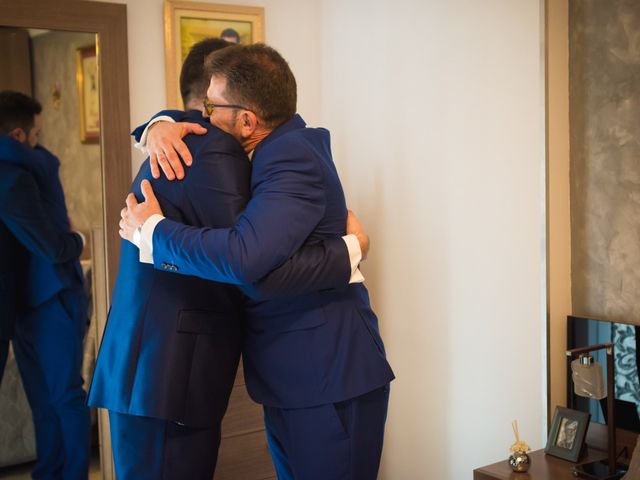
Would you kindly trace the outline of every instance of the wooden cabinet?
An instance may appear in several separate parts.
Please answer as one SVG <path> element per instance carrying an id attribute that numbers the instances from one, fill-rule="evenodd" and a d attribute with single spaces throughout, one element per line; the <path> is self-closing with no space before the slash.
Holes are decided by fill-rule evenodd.
<path id="1" fill-rule="evenodd" d="M 544 450 L 537 450 L 529 454 L 531 461 L 531 466 L 528 472 L 518 474 L 513 472 L 508 464 L 506 455 L 504 460 L 491 465 L 475 469 L 473 475 L 473 480 L 576 480 L 573 474 L 572 469 L 576 464 L 550 455 L 545 455 Z M 581 458 L 580 463 L 584 463 L 606 458 L 606 452 L 596 450 L 588 449 L 586 457 Z"/>
<path id="2" fill-rule="evenodd" d="M 241 363 L 230 399 L 229 406 L 222 425 L 222 440 L 214 480 L 276 480 L 276 475 L 268 450 L 263 421 L 263 408 L 251 400 L 247 393 Z"/>

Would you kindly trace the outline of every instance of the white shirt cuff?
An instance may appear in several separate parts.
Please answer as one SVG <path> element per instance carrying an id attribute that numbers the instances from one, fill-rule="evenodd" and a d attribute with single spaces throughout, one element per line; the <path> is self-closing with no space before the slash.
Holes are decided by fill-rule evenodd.
<path id="1" fill-rule="evenodd" d="M 134 147 L 142 151 L 146 155 L 148 155 L 148 152 L 146 148 L 146 144 L 147 140 L 148 132 L 151 126 L 156 123 L 162 121 L 173 123 L 175 123 L 174 119 L 170 117 L 165 115 L 160 116 L 156 117 L 149 121 L 142 134 L 139 142 L 135 143 Z"/>
<path id="2" fill-rule="evenodd" d="M 352 234 L 341 237 L 342 238 L 348 249 L 351 266 L 351 275 L 349 283 L 363 283 L 365 279 L 358 267 L 362 257 L 361 248 L 356 236 Z"/>
<path id="3" fill-rule="evenodd" d="M 153 233 L 157 224 L 165 218 L 164 216 L 158 214 L 154 214 L 143 223 L 139 236 L 139 243 L 137 244 L 140 250 L 139 257 L 139 262 L 144 263 L 153 264 Z M 134 232 L 134 243 L 136 243 L 136 238 L 138 231 Z"/>

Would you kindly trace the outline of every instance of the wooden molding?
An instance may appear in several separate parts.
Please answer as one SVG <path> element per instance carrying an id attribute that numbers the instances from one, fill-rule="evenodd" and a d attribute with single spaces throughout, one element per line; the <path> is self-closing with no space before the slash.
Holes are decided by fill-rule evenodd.
<path id="1" fill-rule="evenodd" d="M 119 255 L 120 240 L 117 227 L 120 217 L 120 211 L 131 181 L 131 167 L 128 58 L 127 21 L 125 5 L 89 1 L 63 0 L 52 1 L 46 0 L 0 0 L 0 25 L 6 26 L 93 33 L 97 36 L 101 109 L 100 126 L 101 164 L 103 207 L 103 220 L 102 229 L 105 233 L 102 239 L 95 240 L 105 245 L 106 266 L 104 270 L 105 288 L 102 294 L 103 325 L 97 325 L 98 333 L 101 337 L 109 301 L 115 280 Z M 101 411 L 99 418 L 100 433 L 102 478 L 108 480 L 115 478 L 113 467 L 111 445 L 106 412 Z"/>

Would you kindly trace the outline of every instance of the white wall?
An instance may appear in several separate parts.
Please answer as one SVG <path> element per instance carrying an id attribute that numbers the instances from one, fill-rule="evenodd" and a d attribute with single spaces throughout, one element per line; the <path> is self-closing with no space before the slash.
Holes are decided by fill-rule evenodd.
<path id="1" fill-rule="evenodd" d="M 518 418 L 522 435 L 534 448 L 541 448 L 545 415 L 543 220 L 544 187 L 541 181 L 544 161 L 541 11 L 538 0 L 420 0 L 324 1 L 322 14 L 322 87 L 323 123 L 332 130 L 333 151 L 351 206 L 370 229 L 373 249 L 364 269 L 397 380 L 393 384 L 381 478 L 392 480 L 438 479 L 469 479 L 473 468 L 507 458 L 512 439 L 511 421 Z"/>
<path id="2" fill-rule="evenodd" d="M 473 468 L 507 458 L 512 439 L 511 421 L 518 418 L 522 435 L 535 448 L 542 447 L 545 421 L 544 241 L 542 168 L 544 160 L 541 14 L 538 0 L 370 0 L 267 0 L 246 2 L 266 7 L 266 39 L 289 60 L 300 84 L 299 110 L 309 123 L 327 125 L 332 131 L 334 153 L 351 206 L 365 222 L 373 239 L 371 255 L 364 268 L 391 362 L 398 378 L 393 384 L 381 478 L 386 480 L 469 479 Z M 120 0 L 128 5 L 131 106 L 132 126 L 163 106 L 165 96 L 162 0 Z"/>

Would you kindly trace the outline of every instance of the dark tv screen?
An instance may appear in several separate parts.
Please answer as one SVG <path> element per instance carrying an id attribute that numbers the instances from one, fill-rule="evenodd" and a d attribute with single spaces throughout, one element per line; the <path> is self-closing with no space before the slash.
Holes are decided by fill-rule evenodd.
<path id="1" fill-rule="evenodd" d="M 640 326 L 574 316 L 568 316 L 567 348 L 570 349 L 609 342 L 614 344 L 614 359 L 615 407 L 616 427 L 635 432 L 640 433 Z M 575 395 L 569 370 L 567 381 L 567 403 L 570 408 L 590 413 L 592 421 L 605 424 L 607 420 L 606 398 L 599 401 L 582 397 Z M 606 354 L 604 350 L 591 352 L 596 361 L 601 363 L 606 382 Z"/>

